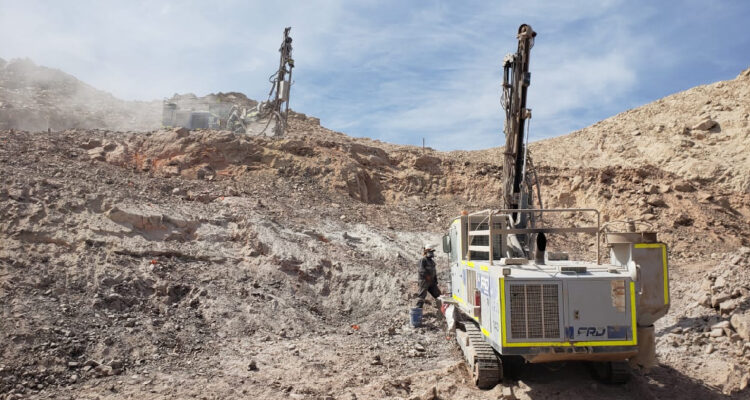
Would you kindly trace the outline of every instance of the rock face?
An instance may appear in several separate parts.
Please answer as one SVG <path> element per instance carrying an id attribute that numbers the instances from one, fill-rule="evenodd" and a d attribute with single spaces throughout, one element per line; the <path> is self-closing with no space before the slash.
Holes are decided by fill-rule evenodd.
<path id="1" fill-rule="evenodd" d="M 425 307 L 425 328 L 409 329 L 406 316 L 416 289 L 414 266 L 424 242 L 438 242 L 452 218 L 464 211 L 500 206 L 501 149 L 448 153 L 351 137 L 322 128 L 314 118 L 290 115 L 288 136 L 278 141 L 217 131 L 160 130 L 144 133 L 83 130 L 37 133 L 0 130 L 0 161 L 4 179 L 0 189 L 0 299 L 3 317 L 0 332 L 0 395 L 7 397 L 104 398 L 108 397 L 327 398 L 443 398 L 556 397 L 572 392 L 584 399 L 600 398 L 603 392 L 575 362 L 559 372 L 531 365 L 528 377 L 551 376 L 542 384 L 533 378 L 482 392 L 472 387 L 453 340 L 446 340 L 438 310 Z M 532 145 L 545 207 L 598 207 L 605 222 L 630 216 L 646 220 L 670 248 L 670 313 L 655 326 L 660 367 L 623 387 L 605 388 L 613 397 L 626 398 L 635 391 L 644 397 L 710 398 L 746 390 L 749 347 L 747 314 L 750 303 L 749 199 L 741 184 L 748 170 L 722 163 L 740 162 L 745 143 L 731 110 L 741 110 L 730 96 L 705 98 L 706 93 L 744 94 L 742 85 L 732 81 L 721 87 L 715 85 L 642 107 L 568 136 Z M 699 138 L 684 110 L 704 110 L 719 124 Z M 592 247 L 576 238 L 561 237 L 549 242 L 576 257 L 592 254 Z M 597 221 L 570 213 L 545 223 L 592 224 Z M 447 289 L 447 258 L 439 253 L 439 282 Z M 720 144 L 726 158 L 702 158 Z M 688 134 L 696 153 L 681 146 Z M 691 156 L 705 164 L 690 164 Z"/>
<path id="2" fill-rule="evenodd" d="M 656 169 L 676 175 L 688 181 L 707 181 L 716 182 L 726 190 L 750 194 L 750 164 L 744 154 L 750 143 L 750 108 L 747 100 L 750 96 L 750 84 L 743 72 L 737 79 L 700 86 L 666 97 L 649 104 L 629 110 L 563 137 L 543 140 L 530 145 L 538 166 L 549 161 L 549 165 L 574 168 L 580 164 L 598 168 L 618 166 L 649 165 Z M 642 133 L 637 136 L 631 135 L 634 130 Z"/>
<path id="3" fill-rule="evenodd" d="M 711 257 L 714 266 L 701 274 L 697 274 L 693 271 L 688 272 L 690 279 L 686 281 L 672 280 L 670 284 L 672 294 L 685 293 L 686 297 L 672 296 L 675 301 L 668 316 L 660 323 L 668 327 L 657 339 L 657 349 L 661 362 L 668 361 L 675 364 L 689 363 L 689 357 L 684 351 L 700 345 L 704 354 L 711 354 L 710 362 L 706 362 L 707 382 L 720 386 L 725 395 L 745 390 L 750 377 L 750 373 L 745 366 L 750 355 L 750 290 L 746 287 L 750 274 L 750 248 L 742 247 L 721 257 L 714 253 Z"/>
<path id="4" fill-rule="evenodd" d="M 421 211 L 431 212 L 434 221 L 451 218 L 468 203 L 480 206 L 500 206 L 498 197 L 491 195 L 502 191 L 502 169 L 485 158 L 488 152 L 444 153 L 407 146 L 397 146 L 361 139 L 355 140 L 310 123 L 308 119 L 290 118 L 290 132 L 286 138 L 274 140 L 214 131 L 160 130 L 147 135 L 135 134 L 105 135 L 100 138 L 89 138 L 79 145 L 93 162 L 102 162 L 166 178 L 179 177 L 200 181 L 231 180 L 246 176 L 301 176 L 326 190 L 334 190 L 362 203 L 392 205 L 425 202 L 442 205 L 431 210 L 420 204 Z M 596 207 L 605 211 L 604 219 L 640 218 L 661 229 L 665 239 L 674 243 L 673 251 L 697 251 L 697 246 L 735 246 L 743 243 L 750 229 L 749 222 L 731 217 L 743 207 L 744 195 L 727 193 L 713 195 L 708 184 L 679 178 L 649 166 L 629 168 L 579 169 L 572 171 L 544 165 L 550 161 L 539 162 L 537 173 L 543 183 L 543 204 L 552 207 Z M 692 236 L 712 223 L 723 239 L 694 244 L 682 239 Z M 187 196 L 207 203 L 218 196 L 187 192 Z M 665 175 L 672 185 L 663 184 Z"/>

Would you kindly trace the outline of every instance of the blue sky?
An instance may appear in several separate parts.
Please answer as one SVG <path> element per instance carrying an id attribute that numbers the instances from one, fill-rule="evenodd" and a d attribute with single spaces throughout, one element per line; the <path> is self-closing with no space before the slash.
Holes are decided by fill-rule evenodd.
<path id="1" fill-rule="evenodd" d="M 499 101 L 502 56 L 515 50 L 517 26 L 527 22 L 539 33 L 531 57 L 532 78 L 528 106 L 533 109 L 531 140 L 564 134 L 618 113 L 693 86 L 733 78 L 750 64 L 750 1 L 732 1 L 498 1 L 288 1 L 68 1 L 0 0 L 0 58 L 28 57 L 40 65 L 59 68 L 96 87 L 126 99 L 158 99 L 189 91 L 201 95 L 218 91 L 240 91 L 262 100 L 269 90 L 268 77 L 278 65 L 278 48 L 284 26 L 293 26 L 295 69 L 291 108 L 321 118 L 323 126 L 355 136 L 363 136 L 403 144 L 420 144 L 424 136 L 429 146 L 443 150 L 488 148 L 502 144 L 503 116 Z"/>

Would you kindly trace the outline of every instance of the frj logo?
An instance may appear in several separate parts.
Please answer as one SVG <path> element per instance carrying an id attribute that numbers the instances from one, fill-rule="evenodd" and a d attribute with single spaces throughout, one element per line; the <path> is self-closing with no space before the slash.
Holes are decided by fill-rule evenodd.
<path id="1" fill-rule="evenodd" d="M 481 292 L 486 296 L 490 296 L 490 285 L 489 276 L 482 274 L 479 278 L 480 281 L 479 284 Z"/>
<path id="2" fill-rule="evenodd" d="M 606 329 L 604 328 L 590 327 L 579 327 L 577 333 L 580 337 L 581 335 L 590 336 L 602 336 L 606 333 Z"/>

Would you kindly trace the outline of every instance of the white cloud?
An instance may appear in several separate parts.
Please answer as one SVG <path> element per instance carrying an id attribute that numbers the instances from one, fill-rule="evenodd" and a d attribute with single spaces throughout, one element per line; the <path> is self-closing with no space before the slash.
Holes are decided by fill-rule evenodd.
<path id="1" fill-rule="evenodd" d="M 664 40 L 689 31 L 690 22 L 665 18 L 665 8 L 645 1 L 634 5 L 623 0 L 552 2 L 536 0 L 504 4 L 492 2 L 434 2 L 404 3 L 393 0 L 354 2 L 335 0 L 311 2 L 221 1 L 210 4 L 200 1 L 66 2 L 18 1 L 0 0 L 0 57 L 29 57 L 39 64 L 60 68 L 99 88 L 129 99 L 150 99 L 168 96 L 175 92 L 242 91 L 255 98 L 264 98 L 269 88 L 267 77 L 277 68 L 279 43 L 284 26 L 291 26 L 297 64 L 291 107 L 322 118 L 324 125 L 354 135 L 363 135 L 401 143 L 421 144 L 422 136 L 433 146 L 443 149 L 487 147 L 502 144 L 503 115 L 499 102 L 502 56 L 515 50 L 517 26 L 523 22 L 531 24 L 539 33 L 531 58 L 532 85 L 529 92 L 529 107 L 533 109 L 532 138 L 561 134 L 620 111 L 638 102 L 633 95 L 654 68 L 676 68 L 686 56 Z"/>
<path id="2" fill-rule="evenodd" d="M 482 148 L 502 144 L 503 116 L 499 101 L 501 60 L 505 53 L 515 51 L 517 26 L 490 29 L 493 19 L 508 20 L 502 9 L 496 8 L 460 17 L 460 25 L 446 17 L 452 10 L 416 13 L 412 19 L 368 39 L 365 33 L 377 29 L 360 20 L 350 32 L 346 25 L 341 33 L 351 40 L 345 47 L 350 59 L 365 70 L 378 70 L 382 83 L 369 87 L 371 97 L 353 95 L 354 101 L 334 113 L 324 113 L 323 121 L 332 127 L 352 133 L 360 132 L 386 140 L 419 145 L 423 136 L 435 147 L 446 149 L 463 148 Z M 636 83 L 637 54 L 647 48 L 649 40 L 638 34 L 627 23 L 628 16 L 605 16 L 615 2 L 594 2 L 577 7 L 563 7 L 530 19 L 547 17 L 536 26 L 540 33 L 536 46 L 532 53 L 532 83 L 529 106 L 535 110 L 533 138 L 564 133 L 576 126 L 576 118 L 565 114 L 575 110 L 612 104 L 631 91 Z M 575 35 L 560 35 L 554 32 L 565 30 L 564 24 L 572 18 L 599 18 L 599 22 Z M 377 54 L 375 60 L 359 61 L 356 57 L 364 57 L 368 54 Z M 321 88 L 322 93 L 329 92 L 331 87 L 342 89 L 334 82 L 327 82 L 329 89 Z M 415 73 L 411 73 L 420 62 L 426 63 Z M 606 24 L 617 26 L 616 30 L 602 28 Z M 352 51 L 356 42 L 361 51 Z M 598 36 L 597 31 L 609 34 Z M 371 98 L 379 103 L 373 106 Z"/>
<path id="3" fill-rule="evenodd" d="M 95 86 L 129 99 L 149 99 L 167 96 L 177 91 L 190 91 L 204 93 L 220 90 L 243 90 L 256 97 L 267 91 L 267 77 L 277 67 L 279 46 L 283 29 L 287 25 L 299 26 L 310 35 L 320 35 L 322 30 L 330 30 L 339 6 L 337 0 L 288 8 L 281 3 L 233 1 L 210 5 L 204 2 L 112 2 L 80 1 L 75 3 L 27 1 L 21 2 L 3 2 L 0 9 L 0 57 L 29 57 L 39 64 L 60 68 Z M 312 59 L 325 60 L 321 52 L 302 50 L 302 54 Z M 325 44 L 321 43 L 314 47 L 321 49 Z"/>

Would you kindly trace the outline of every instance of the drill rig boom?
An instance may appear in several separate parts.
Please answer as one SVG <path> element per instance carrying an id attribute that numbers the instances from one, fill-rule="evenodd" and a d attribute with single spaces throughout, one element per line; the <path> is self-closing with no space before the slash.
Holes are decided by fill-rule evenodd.
<path id="1" fill-rule="evenodd" d="M 526 158 L 524 142 L 525 137 L 524 132 L 527 119 L 531 117 L 531 110 L 526 109 L 527 90 L 530 83 L 529 60 L 530 50 L 533 46 L 536 34 L 529 25 L 524 24 L 519 27 L 518 34 L 518 51 L 514 54 L 509 54 L 505 57 L 503 67 L 503 93 L 502 102 L 506 115 L 504 132 L 506 137 L 506 143 L 504 157 L 504 184 L 503 203 L 505 209 L 525 209 L 530 207 L 530 189 L 524 183 L 525 176 Z M 517 226 L 521 228 L 525 228 L 525 221 L 519 219 Z"/>

